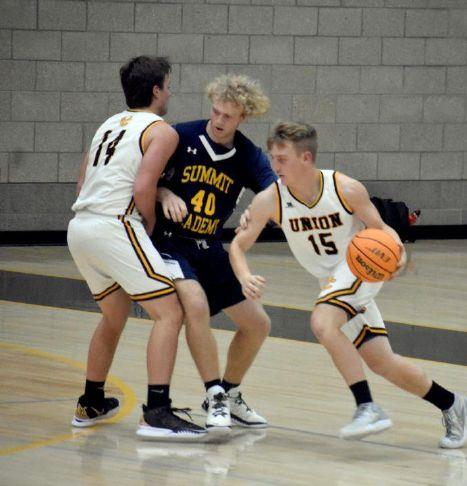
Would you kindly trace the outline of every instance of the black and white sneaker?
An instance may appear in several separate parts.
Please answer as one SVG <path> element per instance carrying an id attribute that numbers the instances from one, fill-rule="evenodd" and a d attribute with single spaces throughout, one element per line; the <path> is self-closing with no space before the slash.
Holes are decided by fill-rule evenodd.
<path id="1" fill-rule="evenodd" d="M 207 412 L 206 423 L 206 428 L 211 436 L 222 437 L 231 433 L 231 418 L 230 413 L 229 398 L 222 387 L 216 384 L 207 391 L 206 398 L 201 407 Z"/>
<path id="2" fill-rule="evenodd" d="M 149 409 L 143 404 L 143 415 L 136 433 L 142 440 L 171 441 L 180 441 L 184 442 L 201 440 L 206 434 L 206 429 L 179 417 L 173 412 L 180 412 L 184 413 L 191 419 L 189 413 L 190 409 L 183 409 L 173 408 L 169 405 L 152 409 Z"/>
<path id="3" fill-rule="evenodd" d="M 250 428 L 266 428 L 268 424 L 267 420 L 256 412 L 256 411 L 248 406 L 242 396 L 242 394 L 236 386 L 228 391 L 230 405 L 231 417 L 233 423 L 241 427 Z"/>
<path id="4" fill-rule="evenodd" d="M 119 403 L 118 399 L 110 397 L 109 398 L 105 398 L 103 402 L 99 404 L 92 404 L 87 402 L 84 395 L 79 397 L 74 416 L 71 423 L 74 427 L 89 427 L 94 425 L 99 421 L 113 417 L 119 412 Z"/>

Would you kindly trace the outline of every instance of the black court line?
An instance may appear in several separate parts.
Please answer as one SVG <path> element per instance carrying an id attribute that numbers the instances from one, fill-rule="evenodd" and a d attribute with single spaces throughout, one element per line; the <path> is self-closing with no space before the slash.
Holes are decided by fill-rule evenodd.
<path id="1" fill-rule="evenodd" d="M 36 275 L 6 271 L 0 271 L 0 300 L 34 304 L 62 308 L 98 312 L 99 308 L 93 300 L 89 290 L 84 281 L 74 279 Z M 440 329 L 390 322 L 385 322 L 390 338 L 392 347 L 396 352 L 405 356 L 467 366 L 467 332 Z M 317 342 L 309 327 L 309 320 L 310 312 L 302 310 L 269 306 L 264 306 L 272 322 L 271 336 L 307 342 Z M 225 330 L 235 330 L 235 326 L 225 314 L 221 313 L 212 318 L 212 327 Z M 140 307 L 135 304 L 132 310 L 132 317 L 146 317 L 142 312 Z"/>

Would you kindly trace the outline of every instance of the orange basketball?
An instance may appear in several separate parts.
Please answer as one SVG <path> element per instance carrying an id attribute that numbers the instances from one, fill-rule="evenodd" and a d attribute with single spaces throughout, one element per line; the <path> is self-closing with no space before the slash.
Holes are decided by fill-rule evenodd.
<path id="1" fill-rule="evenodd" d="M 400 258 L 400 250 L 398 245 L 392 237 L 382 230 L 376 229 L 366 229 L 357 233 L 353 238 L 349 244 L 346 257 L 350 269 L 355 276 L 367 282 L 378 282 L 388 280 L 397 269 L 397 265 Z"/>

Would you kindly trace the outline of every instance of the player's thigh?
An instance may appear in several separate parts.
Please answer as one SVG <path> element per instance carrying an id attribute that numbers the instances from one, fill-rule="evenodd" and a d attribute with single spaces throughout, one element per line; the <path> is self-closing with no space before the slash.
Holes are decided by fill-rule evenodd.
<path id="1" fill-rule="evenodd" d="M 258 331 L 262 334 L 267 334 L 269 333 L 271 321 L 260 302 L 246 299 L 238 303 L 223 310 L 240 330 Z"/>
<path id="2" fill-rule="evenodd" d="M 130 310 L 131 304 L 131 300 L 126 292 L 123 289 L 119 288 L 118 289 L 99 301 L 97 303 L 105 319 L 104 323 L 106 327 L 111 328 L 117 332 L 122 330 L 126 323 Z"/>
<path id="3" fill-rule="evenodd" d="M 179 328 L 181 327 L 183 319 L 183 311 L 180 302 L 176 293 L 172 293 L 161 297 L 137 302 L 147 313 L 153 321 L 159 324 L 165 324 Z"/>
<path id="4" fill-rule="evenodd" d="M 208 300 L 205 291 L 197 280 L 191 279 L 175 279 L 175 287 L 183 308 L 187 324 L 200 324 L 209 322 L 210 314 Z"/>

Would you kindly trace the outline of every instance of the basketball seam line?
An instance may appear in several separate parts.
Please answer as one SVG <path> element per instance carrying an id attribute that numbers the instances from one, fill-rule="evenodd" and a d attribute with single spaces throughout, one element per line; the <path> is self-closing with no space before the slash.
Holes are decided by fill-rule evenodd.
<path id="1" fill-rule="evenodd" d="M 357 235 L 359 234 L 355 235 L 358 239 L 364 239 L 372 241 L 379 243 L 383 246 L 389 251 L 393 254 L 397 261 L 399 261 L 399 259 L 397 256 L 388 246 L 376 239 L 364 236 L 359 236 Z"/>
<path id="2" fill-rule="evenodd" d="M 392 274 L 393 273 L 397 270 L 397 268 L 393 271 L 386 269 L 380 265 L 369 256 L 366 253 L 365 254 L 361 248 L 359 248 L 352 240 L 351 245 L 352 245 L 361 253 L 373 263 L 385 272 Z"/>

